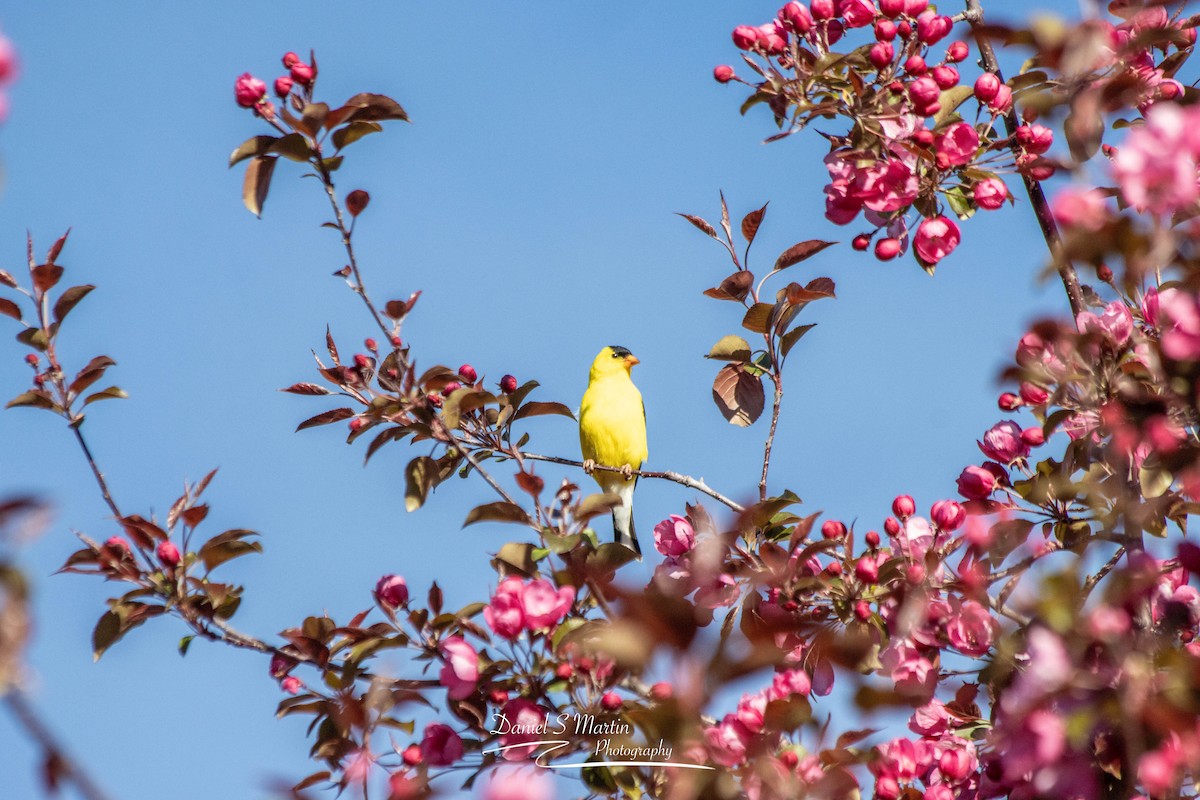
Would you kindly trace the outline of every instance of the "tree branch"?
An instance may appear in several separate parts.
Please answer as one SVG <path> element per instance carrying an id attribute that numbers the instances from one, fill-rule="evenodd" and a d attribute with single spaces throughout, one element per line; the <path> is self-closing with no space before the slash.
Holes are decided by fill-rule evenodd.
<path id="1" fill-rule="evenodd" d="M 699 491 L 718 501 L 738 513 L 744 512 L 746 508 L 709 487 L 702 479 L 698 479 L 675 472 L 669 471 L 656 471 L 636 470 L 631 474 L 646 478 L 667 480 Z M 522 452 L 522 457 L 532 460 L 582 468 L 582 461 Z M 594 469 L 605 471 L 621 472 L 621 469 L 597 464 Z"/>
<path id="2" fill-rule="evenodd" d="M 1022 173 L 1023 181 L 1035 215 L 1065 289 L 1073 317 L 1085 309 L 1080 283 L 1074 265 L 1064 256 L 1060 235 L 1040 182 L 1027 173 Z M 1003 78 L 999 63 L 991 43 L 982 27 L 984 19 L 983 10 L 979 0 L 966 0 L 967 9 L 962 17 L 970 23 L 980 54 L 982 66 L 985 70 L 994 74 L 1003 82 Z M 1015 103 L 1004 116 L 1007 133 L 1013 139 L 1011 147 L 1015 155 L 1019 155 L 1019 146 L 1015 139 L 1015 132 L 1019 124 Z"/>

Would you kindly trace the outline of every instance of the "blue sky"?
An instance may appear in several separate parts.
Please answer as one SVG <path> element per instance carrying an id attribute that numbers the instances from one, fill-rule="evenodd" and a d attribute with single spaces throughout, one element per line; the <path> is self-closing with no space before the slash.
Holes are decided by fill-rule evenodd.
<path id="1" fill-rule="evenodd" d="M 119 363 L 109 374 L 132 398 L 94 407 L 85 430 L 124 510 L 163 513 L 183 485 L 218 466 L 207 533 L 243 526 L 263 532 L 266 552 L 229 569 L 249 589 L 236 625 L 264 637 L 323 610 L 341 620 L 366 607 L 379 574 L 399 571 L 420 592 L 438 578 L 451 604 L 482 596 L 495 581 L 486 560 L 513 532 L 501 526 L 459 527 L 468 507 L 491 499 L 483 483 L 450 481 L 417 514 L 404 514 L 402 467 L 415 451 L 393 446 L 362 469 L 364 442 L 347 448 L 342 428 L 293 433 L 297 422 L 331 405 L 275 391 L 313 377 L 310 349 L 320 349 L 327 323 L 347 353 L 374 330 L 356 298 L 330 273 L 344 262 L 317 186 L 282 163 L 261 222 L 241 208 L 239 170 L 226 170 L 226 157 L 260 123 L 232 103 L 232 80 L 245 70 L 273 79 L 283 51 L 318 52 L 321 97 L 335 102 L 364 89 L 392 94 L 414 118 L 352 148 L 338 187 L 372 192 L 356 238 L 368 285 L 380 300 L 425 291 L 404 332 L 424 364 L 469 362 L 494 381 L 507 372 L 541 381 L 539 396 L 577 406 L 594 353 L 608 343 L 628 346 L 643 360 L 634 375 L 647 401 L 651 467 L 701 475 L 728 495 L 748 496 L 756 481 L 764 427 L 740 430 L 723 423 L 709 396 L 716 365 L 700 358 L 718 338 L 739 329 L 737 308 L 700 296 L 729 272 L 721 250 L 672 213 L 717 217 L 719 188 L 739 215 L 772 201 L 754 250 L 760 268 L 788 245 L 808 237 L 849 241 L 859 228 L 838 229 L 822 217 L 823 141 L 813 134 L 763 146 L 772 129 L 764 113 L 738 116 L 742 90 L 711 81 L 711 66 L 736 59 L 728 34 L 735 24 L 764 21 L 775 7 L 695 3 L 354 4 L 352 11 L 306 1 L 287 6 L 59 3 L 55 13 L 18 3 L 0 15 L 23 60 L 9 121 L 1 130 L 0 267 L 21 270 L 26 228 L 43 251 L 68 226 L 67 280 L 100 287 L 74 313 L 61 340 L 69 364 L 105 352 Z M 795 268 L 795 278 L 834 277 L 840 297 L 805 310 L 817 327 L 794 351 L 772 480 L 801 494 L 808 509 L 878 526 L 897 492 L 913 493 L 921 509 L 952 493 L 959 469 L 979 458 L 974 439 L 998 419 L 996 375 L 1028 321 L 1066 307 L 1059 288 L 1036 281 L 1046 253 L 1025 201 L 965 224 L 963 245 L 930 280 L 909 258 L 884 265 L 843 245 Z M 20 409 L 0 413 L 0 495 L 32 491 L 55 504 L 55 522 L 22 556 L 37 590 L 31 692 L 71 749 L 116 797 L 259 797 L 270 778 L 306 775 L 304 723 L 273 718 L 279 694 L 259 656 L 198 642 L 184 660 L 174 651 L 182 626 L 161 619 L 137 631 L 93 665 L 89 634 L 114 586 L 52 572 L 75 546 L 72 530 L 103 539 L 116 532 L 65 427 L 48 414 Z M 34 795 L 32 751 L 0 714 L 6 784 L 16 798 Z M 695 498 L 676 485 L 643 481 L 635 510 L 645 544 L 653 523 Z M 530 422 L 534 451 L 576 456 L 578 435 L 570 420 L 550 417 Z M 0 346 L 0 388 L 14 396 L 29 383 L 22 350 L 4 332 Z M 1004 3 L 1014 16 L 1034 4 Z M 546 468 L 550 483 L 571 472 Z"/>

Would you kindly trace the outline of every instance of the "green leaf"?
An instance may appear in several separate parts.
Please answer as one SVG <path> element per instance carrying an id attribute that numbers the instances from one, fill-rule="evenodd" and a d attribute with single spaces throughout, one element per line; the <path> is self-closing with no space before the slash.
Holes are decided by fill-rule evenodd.
<path id="1" fill-rule="evenodd" d="M 192 642 L 196 637 L 193 635 L 188 635 L 181 638 L 178 645 L 178 650 L 181 656 L 181 657 L 186 656 Z"/>
<path id="2" fill-rule="evenodd" d="M 973 95 L 973 85 L 958 85 L 942 91 L 939 96 L 938 102 L 941 107 L 934 117 L 934 126 L 935 130 L 945 122 L 949 121 L 949 117 L 969 98 Z"/>
<path id="3" fill-rule="evenodd" d="M 742 326 L 750 331 L 763 334 L 767 333 L 770 329 L 770 323 L 774 305 L 769 303 L 756 303 L 748 309 L 742 321 Z"/>
<path id="4" fill-rule="evenodd" d="M 106 650 L 119 640 L 124 633 L 121 616 L 113 610 L 109 610 L 100 617 L 93 631 L 92 639 L 94 660 L 98 661 Z"/>
<path id="5" fill-rule="evenodd" d="M 6 404 L 5 408 L 24 407 L 33 407 L 47 409 L 54 409 L 55 405 L 51 398 L 43 391 L 36 390 L 32 390 L 19 395 Z"/>
<path id="6" fill-rule="evenodd" d="M 742 337 L 734 335 L 727 335 L 714 344 L 710 351 L 705 357 L 710 359 L 737 362 L 748 362 L 752 354 L 749 343 Z"/>
<path id="7" fill-rule="evenodd" d="M 268 152 L 268 148 L 280 137 L 262 135 L 252 137 L 244 142 L 235 149 L 230 156 L 229 165 L 231 167 L 248 158 L 263 155 Z"/>
<path id="8" fill-rule="evenodd" d="M 784 335 L 781 341 L 781 354 L 783 358 L 786 358 L 793 346 L 809 331 L 817 325 L 814 323 L 797 327 Z"/>
<path id="9" fill-rule="evenodd" d="M 464 528 L 475 523 L 488 521 L 526 524 L 530 524 L 530 518 L 523 508 L 515 504 L 502 501 L 498 501 L 475 507 L 468 514 L 463 524 Z"/>
<path id="10" fill-rule="evenodd" d="M 109 399 L 124 399 L 128 398 L 128 394 L 123 390 L 116 386 L 111 386 L 107 388 L 89 395 L 84 401 L 85 406 L 98 401 Z"/>
<path id="11" fill-rule="evenodd" d="M 496 555 L 492 562 L 494 567 L 505 574 L 515 571 L 527 576 L 531 575 L 537 570 L 533 557 L 534 545 L 527 543 L 514 543 L 506 543 Z"/>
<path id="12" fill-rule="evenodd" d="M 356 120 L 347 125 L 334 131 L 331 138 L 336 149 L 340 150 L 352 143 L 372 133 L 382 132 L 382 126 L 375 122 Z"/>
<path id="13" fill-rule="evenodd" d="M 302 134 L 293 132 L 278 139 L 268 148 L 267 152 L 281 155 L 290 160 L 303 163 L 308 161 L 312 154 L 306 139 Z"/>
<path id="14" fill-rule="evenodd" d="M 69 288 L 63 292 L 55 304 L 53 310 L 54 317 L 57 322 L 61 323 L 74 307 L 96 287 L 92 285 L 82 285 Z"/>
<path id="15" fill-rule="evenodd" d="M 44 330 L 32 327 L 28 327 L 16 335 L 16 339 L 20 342 L 41 351 L 47 350 L 49 345 L 49 340 Z"/>
<path id="16" fill-rule="evenodd" d="M 610 512 L 615 508 L 621 505 L 622 501 L 618 495 L 610 493 L 604 493 L 590 495 L 582 499 L 572 515 L 577 521 L 585 522 L 595 517 Z"/>
<path id="17" fill-rule="evenodd" d="M 256 216 L 261 217 L 262 209 L 268 193 L 273 172 L 277 161 L 277 156 L 254 156 L 247 167 L 244 180 L 242 196 L 245 207 Z"/>
<path id="18" fill-rule="evenodd" d="M 408 512 L 413 512 L 423 505 L 431 489 L 435 484 L 440 468 L 435 460 L 427 456 L 420 456 L 409 462 L 405 470 L 406 481 L 405 500 L 405 507 Z"/>

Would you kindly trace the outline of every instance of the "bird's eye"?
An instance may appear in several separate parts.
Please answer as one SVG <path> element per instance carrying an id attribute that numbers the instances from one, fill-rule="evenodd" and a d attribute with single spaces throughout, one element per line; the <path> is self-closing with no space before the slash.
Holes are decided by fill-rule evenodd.
<path id="1" fill-rule="evenodd" d="M 616 352 L 615 351 L 612 355 L 613 358 L 620 358 L 620 354 Z"/>

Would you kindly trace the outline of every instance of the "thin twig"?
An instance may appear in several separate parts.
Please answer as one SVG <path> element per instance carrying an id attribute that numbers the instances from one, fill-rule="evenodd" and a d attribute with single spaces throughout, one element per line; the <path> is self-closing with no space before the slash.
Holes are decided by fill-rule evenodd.
<path id="1" fill-rule="evenodd" d="M 1022 178 L 1034 212 L 1066 292 L 1073 316 L 1078 315 L 1085 307 L 1078 276 L 1072 263 L 1066 258 L 1062 247 L 1060 235 L 1040 182 L 1024 171 Z M 979 0 L 966 0 L 967 9 L 963 16 L 971 25 L 980 54 L 983 68 L 992 73 L 1003 82 L 1000 66 L 991 42 L 982 27 L 984 20 L 983 10 Z M 1014 155 L 1019 155 L 1019 145 L 1016 140 L 1015 133 L 1019 123 L 1015 102 L 1004 116 L 1006 130 L 1012 141 L 1011 147 Z"/>
<path id="2" fill-rule="evenodd" d="M 98 465 L 82 432 L 80 423 L 76 422 L 71 426 L 76 439 L 95 478 L 105 502 L 116 518 L 121 520 L 124 516 L 119 509 L 112 496 L 105 477 Z"/>
<path id="3" fill-rule="evenodd" d="M 772 413 L 769 431 L 764 443 L 763 466 L 759 486 L 759 492 L 760 502 L 765 502 L 767 495 L 767 481 L 774 440 L 780 415 L 783 392 L 782 379 L 777 371 L 771 376 L 775 387 L 772 409 Z"/>
<path id="4" fill-rule="evenodd" d="M 5 701 L 17 721 L 41 748 L 48 760 L 54 763 L 56 777 L 62 777 L 73 783 L 81 795 L 88 800 L 107 800 L 108 796 L 80 766 L 67 755 L 49 728 L 41 719 L 22 691 L 13 687 L 4 696 Z"/>
<path id="5" fill-rule="evenodd" d="M 702 480 L 670 471 L 657 471 L 635 470 L 631 474 L 646 478 L 667 480 L 699 491 L 725 505 L 734 511 L 740 513 L 746 511 L 743 506 L 714 490 Z M 583 461 L 523 452 L 522 456 L 527 459 L 576 467 L 583 467 Z M 621 469 L 597 464 L 594 469 L 604 471 L 621 472 Z"/>

